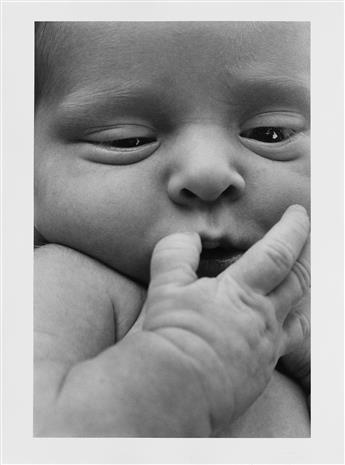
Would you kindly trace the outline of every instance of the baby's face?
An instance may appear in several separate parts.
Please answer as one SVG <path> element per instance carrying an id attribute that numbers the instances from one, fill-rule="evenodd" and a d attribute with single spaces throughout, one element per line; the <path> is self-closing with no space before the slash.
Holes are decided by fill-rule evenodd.
<path id="1" fill-rule="evenodd" d="M 144 283 L 148 283 L 150 257 L 158 239 L 175 232 L 192 231 L 200 233 L 204 246 L 200 274 L 216 275 L 267 232 L 289 205 L 299 203 L 309 209 L 309 49 L 307 24 L 295 23 L 66 23 L 60 51 L 55 56 L 57 69 L 51 98 L 40 101 L 35 126 L 35 225 L 48 241 L 66 245 L 94 257 L 120 272 Z"/>

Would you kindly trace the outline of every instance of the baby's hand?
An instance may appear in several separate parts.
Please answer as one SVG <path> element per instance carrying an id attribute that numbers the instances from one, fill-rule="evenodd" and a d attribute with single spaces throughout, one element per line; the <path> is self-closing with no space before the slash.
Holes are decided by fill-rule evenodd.
<path id="1" fill-rule="evenodd" d="M 301 301 L 294 307 L 292 311 L 297 314 L 301 325 L 301 331 L 304 335 L 301 343 L 296 345 L 291 352 L 282 357 L 279 363 L 279 368 L 297 381 L 301 386 L 308 397 L 310 394 L 310 363 L 311 365 L 310 356 L 310 293 L 307 293 Z"/>
<path id="2" fill-rule="evenodd" d="M 157 244 L 152 257 L 152 274 L 143 317 L 143 330 L 129 332 L 117 344 L 109 346 L 95 356 L 95 350 L 83 352 L 83 356 L 66 365 L 65 358 L 59 359 L 59 343 L 52 347 L 44 337 L 39 339 L 37 346 L 39 356 L 35 366 L 36 389 L 36 434 L 40 436 L 129 437 L 205 437 L 216 433 L 219 428 L 235 419 L 262 393 L 270 379 L 278 358 L 296 348 L 303 336 L 298 318 L 290 310 L 309 287 L 309 269 L 302 250 L 309 234 L 309 222 L 304 209 L 291 207 L 265 237 L 245 253 L 242 258 L 216 278 L 198 279 L 195 272 L 198 266 L 201 243 L 197 234 L 177 234 L 164 238 Z M 40 325 L 44 314 L 50 323 L 42 327 L 50 327 L 58 303 L 61 324 L 72 308 L 77 315 L 74 297 L 86 291 L 78 281 L 57 299 L 52 295 L 54 305 L 46 298 L 41 301 L 36 294 Z M 103 301 L 93 298 L 86 309 L 97 309 L 97 321 L 103 306 L 108 313 L 109 309 Z M 47 285 L 55 284 L 55 274 L 49 273 Z M 61 273 L 57 273 L 60 292 Z"/>
<path id="3" fill-rule="evenodd" d="M 310 292 L 307 292 L 303 297 L 293 308 L 291 313 L 296 315 L 300 328 L 299 330 L 302 335 L 301 342 L 291 347 L 291 351 L 281 358 L 279 362 L 279 369 L 295 379 L 303 389 L 306 395 L 310 395 L 310 323 Z M 309 265 L 310 259 L 310 241 L 308 240 L 305 247 L 304 256 L 306 261 Z"/>
<path id="4" fill-rule="evenodd" d="M 156 335 L 167 346 L 171 347 L 172 356 L 189 366 L 203 393 L 213 431 L 243 413 L 264 390 L 280 357 L 298 345 L 303 336 L 297 316 L 289 312 L 295 302 L 301 299 L 309 287 L 309 268 L 303 250 L 309 234 L 309 222 L 305 210 L 299 207 L 290 207 L 277 224 L 239 260 L 216 278 L 197 278 L 196 274 L 201 250 L 201 243 L 198 234 L 174 234 L 163 239 L 156 246 L 152 258 L 150 283 L 143 322 L 143 331 Z"/>

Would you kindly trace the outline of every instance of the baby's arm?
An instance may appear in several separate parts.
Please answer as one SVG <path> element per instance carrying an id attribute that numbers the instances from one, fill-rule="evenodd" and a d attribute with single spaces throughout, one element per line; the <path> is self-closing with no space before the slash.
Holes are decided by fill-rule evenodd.
<path id="1" fill-rule="evenodd" d="M 36 311 L 35 319 L 36 385 L 36 424 L 41 422 L 47 407 L 55 399 L 56 387 L 70 366 L 95 355 L 100 351 L 113 345 L 114 340 L 124 336 L 141 310 L 145 294 L 141 287 L 109 269 L 98 262 L 71 249 L 56 245 L 48 245 L 35 251 L 36 280 L 37 284 L 35 295 Z M 309 423 L 302 396 L 298 388 L 287 378 L 275 371 L 268 386 L 256 402 L 237 420 L 218 434 L 224 437 L 302 437 L 309 435 Z M 71 310 L 66 313 L 65 307 Z"/>
<path id="2" fill-rule="evenodd" d="M 145 294 L 142 288 L 95 260 L 69 248 L 52 244 L 35 249 L 34 263 L 35 267 L 34 278 L 35 283 L 34 298 L 35 307 L 34 318 L 35 335 L 34 340 L 35 374 L 35 415 L 36 433 L 40 434 L 41 425 L 45 423 L 45 416 L 50 414 L 65 376 L 74 365 L 94 357 L 114 344 L 116 339 L 123 337 L 125 333 L 133 324 L 141 310 Z M 120 307 L 123 311 L 119 312 Z"/>
<path id="3" fill-rule="evenodd" d="M 280 332 L 272 306 L 274 300 L 285 298 L 283 290 L 275 293 L 267 307 L 267 299 L 254 293 L 236 288 L 236 280 L 230 279 L 232 290 L 216 285 L 214 280 L 197 281 L 195 291 L 192 283 L 176 284 L 189 268 L 174 266 L 174 260 L 181 252 L 170 242 L 155 256 L 156 271 L 149 296 L 143 332 L 127 338 L 93 358 L 102 348 L 92 343 L 91 333 L 88 348 L 81 358 L 90 357 L 84 362 L 78 363 L 80 338 L 75 341 L 69 335 L 69 327 L 65 325 L 70 348 L 63 358 L 49 343 L 56 335 L 54 325 L 42 325 L 46 319 L 39 318 L 37 358 L 39 362 L 36 379 L 38 385 L 37 389 L 38 435 L 86 435 L 119 436 L 162 435 L 203 436 L 211 433 L 211 418 L 217 428 L 223 416 L 233 418 L 246 408 L 265 387 L 277 356 L 282 348 L 277 347 L 287 334 Z M 89 291 L 86 302 L 79 303 L 79 313 L 87 315 L 86 333 L 94 326 L 87 309 L 99 305 L 109 312 L 111 306 L 99 301 Z M 76 302 L 70 299 L 80 282 L 76 279 L 71 291 L 63 295 L 52 295 L 52 301 L 63 307 L 62 324 L 68 313 L 69 299 L 73 307 Z M 236 278 L 244 285 L 249 278 L 251 284 L 266 288 L 267 282 L 256 282 L 246 268 L 237 267 Z M 84 287 L 77 291 L 97 290 L 101 282 L 83 279 Z M 39 313 L 46 314 L 46 294 L 38 299 Z M 48 358 L 52 376 L 41 376 Z M 192 252 L 192 262 L 196 256 L 191 243 L 182 255 Z M 107 328 L 96 327 L 98 334 L 107 333 Z M 215 308 L 213 299 L 214 291 L 219 299 Z M 55 390 L 51 388 L 53 374 L 55 378 Z M 226 302 L 234 300 L 234 309 Z M 295 279 L 287 277 L 288 286 Z M 229 328 L 233 333 L 229 342 L 228 333 Z M 44 390 L 46 395 L 44 402 L 41 395 Z M 249 294 L 254 300 L 246 301 Z M 189 280 L 193 273 L 187 272 Z"/>

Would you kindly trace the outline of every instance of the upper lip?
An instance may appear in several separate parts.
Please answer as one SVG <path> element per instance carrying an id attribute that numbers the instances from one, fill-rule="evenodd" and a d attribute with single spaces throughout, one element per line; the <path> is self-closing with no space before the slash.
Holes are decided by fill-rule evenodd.
<path id="1" fill-rule="evenodd" d="M 251 245 L 242 241 L 236 240 L 224 235 L 212 236 L 204 233 L 200 233 L 202 245 L 203 250 L 209 250 L 220 249 L 227 250 L 230 252 L 240 251 L 243 252 L 247 250 Z"/>
<path id="2" fill-rule="evenodd" d="M 200 234 L 202 244 L 202 248 L 198 270 L 198 276 L 216 277 L 229 266 L 233 265 L 245 252 L 250 246 L 249 242 L 245 243 L 244 240 L 235 240 L 227 235 L 215 235 L 211 236 L 206 234 Z"/>
<path id="3" fill-rule="evenodd" d="M 202 248 L 205 249 L 214 249 L 220 247 L 221 242 L 220 239 L 205 239 L 201 237 L 202 244 Z"/>

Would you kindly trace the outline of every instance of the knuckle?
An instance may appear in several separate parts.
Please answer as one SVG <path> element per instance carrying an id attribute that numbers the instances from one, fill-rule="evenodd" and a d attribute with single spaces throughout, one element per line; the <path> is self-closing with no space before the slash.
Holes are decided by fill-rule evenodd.
<path id="1" fill-rule="evenodd" d="M 248 286 L 239 283 L 234 279 L 227 277 L 227 279 L 221 283 L 220 289 L 220 293 L 224 293 L 232 303 L 236 306 L 241 309 L 250 309 L 254 312 L 258 308 L 259 304 L 260 296 L 255 290 Z"/>
<path id="2" fill-rule="evenodd" d="M 272 306 L 267 305 L 265 308 L 265 326 L 264 328 L 265 334 L 271 334 L 269 335 L 276 334 L 279 330 L 279 325 L 277 317 L 275 308 Z"/>
<path id="3" fill-rule="evenodd" d="M 261 311 L 260 334 L 263 339 L 271 339 L 279 331 L 279 327 L 278 322 L 276 316 L 275 309 L 272 307 L 267 305 L 263 305 Z"/>
<path id="4" fill-rule="evenodd" d="M 264 337 L 260 339 L 260 340 L 255 349 L 255 351 L 260 362 L 261 369 L 265 368 L 265 371 L 270 372 L 274 367 L 276 363 L 277 359 L 277 345 L 274 339 L 268 337 Z"/>
<path id="5" fill-rule="evenodd" d="M 304 340 L 310 337 L 311 334 L 310 321 L 306 316 L 307 315 L 302 314 L 300 318 L 300 322 L 303 338 Z"/>
<path id="6" fill-rule="evenodd" d="M 232 290 L 236 290 L 235 297 L 233 294 L 231 297 L 233 301 L 236 301 L 240 309 L 248 311 L 248 316 L 251 320 L 251 325 L 253 325 L 262 336 L 269 333 L 275 333 L 278 329 L 278 322 L 274 305 L 264 296 L 258 293 L 250 287 L 237 286 L 232 285 Z"/>
<path id="7" fill-rule="evenodd" d="M 297 312 L 292 316 L 296 318 L 297 318 L 299 326 L 301 331 L 302 339 L 305 340 L 309 338 L 311 333 L 310 316 L 302 312 Z"/>
<path id="8" fill-rule="evenodd" d="M 297 282 L 299 286 L 299 290 L 302 297 L 310 288 L 311 284 L 311 278 L 310 265 L 308 261 L 303 259 L 301 259 L 296 262 L 291 271 L 295 277 Z"/>
<path id="9" fill-rule="evenodd" d="M 195 257 L 199 256 L 198 250 L 196 246 L 192 244 L 187 246 L 187 245 L 182 243 L 169 241 L 158 243 L 155 248 L 152 256 L 152 260 L 158 261 L 159 260 L 163 261 L 167 261 L 174 258 L 182 260 L 189 260 Z"/>
<path id="10" fill-rule="evenodd" d="M 200 244 L 200 238 L 198 241 L 198 236 L 193 236 L 189 234 L 181 233 L 169 234 L 171 235 L 166 236 L 159 240 L 155 247 L 156 251 L 168 250 L 172 252 L 180 250 L 187 250 L 191 248 L 198 250 Z"/>
<path id="11" fill-rule="evenodd" d="M 250 310 L 248 313 L 249 326 L 253 329 L 253 334 L 256 334 L 259 340 L 267 338 L 270 339 L 278 330 L 278 321 L 276 315 L 275 309 L 265 297 L 252 293 L 246 293 L 242 298 L 242 302 L 245 307 Z"/>
<path id="12" fill-rule="evenodd" d="M 154 255 L 157 257 L 165 256 L 169 254 L 174 253 L 176 249 L 176 247 L 174 243 L 165 239 L 163 239 L 156 245 L 154 251 Z"/>
<path id="13" fill-rule="evenodd" d="M 266 360 L 268 365 L 273 367 L 276 363 L 277 357 L 277 352 L 276 347 L 272 340 L 270 340 L 266 338 L 263 342 L 262 347 L 262 352 Z"/>

